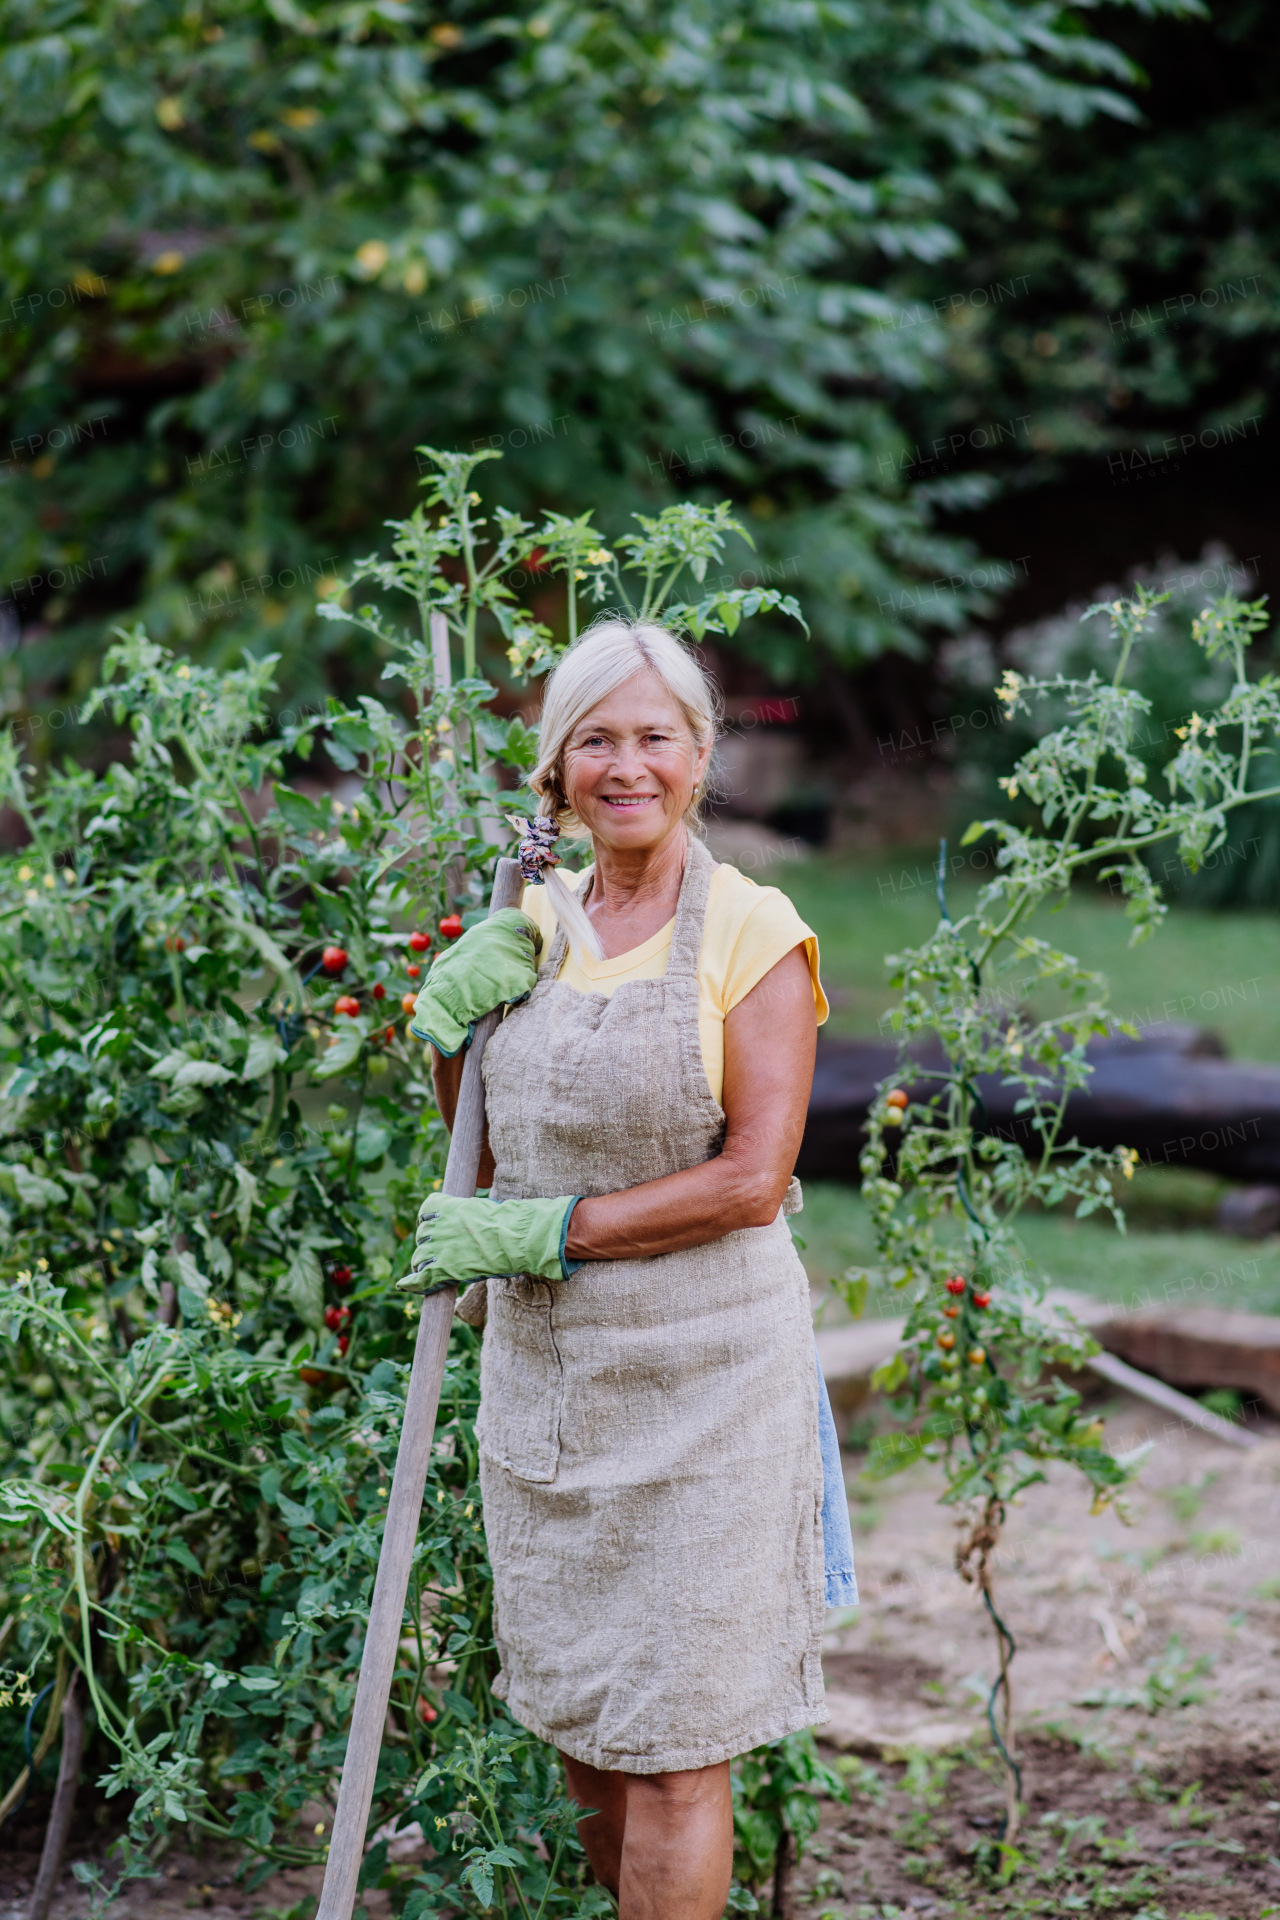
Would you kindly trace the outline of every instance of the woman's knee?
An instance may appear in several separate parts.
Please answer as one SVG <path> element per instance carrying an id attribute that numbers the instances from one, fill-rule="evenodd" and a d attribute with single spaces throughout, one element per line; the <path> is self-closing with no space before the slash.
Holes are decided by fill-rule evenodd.
<path id="1" fill-rule="evenodd" d="M 727 1762 L 712 1767 L 651 1774 L 626 1776 L 628 1804 L 675 1816 L 718 1806 L 729 1792 L 729 1766 Z"/>

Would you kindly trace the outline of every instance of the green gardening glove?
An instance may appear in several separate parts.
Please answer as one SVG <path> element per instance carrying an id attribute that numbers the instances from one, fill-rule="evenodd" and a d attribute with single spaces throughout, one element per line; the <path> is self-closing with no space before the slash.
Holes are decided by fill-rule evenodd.
<path id="1" fill-rule="evenodd" d="M 465 1284 L 480 1278 L 529 1276 L 552 1280 L 566 1279 L 584 1263 L 566 1258 L 564 1250 L 570 1219 L 579 1197 L 494 1201 L 490 1199 L 450 1197 L 437 1193 L 425 1199 L 419 1213 L 412 1272 L 397 1284 L 399 1292 L 430 1293 L 452 1284 Z"/>
<path id="2" fill-rule="evenodd" d="M 506 908 L 492 914 L 465 932 L 452 947 L 440 953 L 431 965 L 426 983 L 418 995 L 409 1032 L 431 1042 L 444 1057 L 451 1057 L 469 1042 L 477 1020 L 497 1006 L 525 998 L 535 987 L 540 936 L 532 920 L 517 908 Z"/>

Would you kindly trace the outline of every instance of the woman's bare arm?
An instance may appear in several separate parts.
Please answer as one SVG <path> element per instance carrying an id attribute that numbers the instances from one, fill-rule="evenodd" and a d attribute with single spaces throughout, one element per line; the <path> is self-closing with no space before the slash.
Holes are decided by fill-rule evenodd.
<path id="1" fill-rule="evenodd" d="M 799 945 L 781 960 L 726 1017 L 723 1104 L 728 1119 L 723 1153 L 709 1162 L 640 1186 L 580 1202 L 572 1218 L 566 1248 L 571 1259 L 643 1258 L 705 1243 L 738 1228 L 769 1224 L 777 1214 L 799 1151 L 812 1080 L 816 1042 L 816 1022 L 810 973 L 803 948 Z M 447 1059 L 432 1048 L 432 1074 L 438 1108 L 450 1129 L 455 1115 L 466 1050 Z M 495 1170 L 486 1132 L 477 1186 L 491 1186 Z"/>
<path id="2" fill-rule="evenodd" d="M 565 1250 L 571 1258 L 590 1260 L 652 1256 L 710 1242 L 740 1228 L 768 1225 L 776 1216 L 798 1155 L 811 1088 L 816 1046 L 816 1022 L 811 979 L 803 946 L 788 953 L 726 1017 L 723 1104 L 728 1119 L 723 1153 L 704 1164 L 621 1192 L 582 1200 L 572 1216 Z"/>
<path id="3" fill-rule="evenodd" d="M 465 1047 L 452 1057 L 445 1057 L 432 1045 L 431 1054 L 432 1081 L 438 1109 L 448 1129 L 452 1132 L 467 1053 Z M 495 1168 L 486 1124 L 484 1132 L 476 1184 L 478 1188 L 489 1188 L 493 1183 Z"/>

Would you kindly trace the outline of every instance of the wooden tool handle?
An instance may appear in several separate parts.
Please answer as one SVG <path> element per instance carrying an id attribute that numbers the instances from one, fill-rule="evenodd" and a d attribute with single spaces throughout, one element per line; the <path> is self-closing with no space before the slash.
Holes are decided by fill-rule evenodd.
<path id="1" fill-rule="evenodd" d="M 325 1876 L 316 1920 L 351 1920 L 398 1648 L 457 1290 L 450 1287 L 423 1300 L 409 1385 Z M 478 1021 L 464 1068 L 443 1186 L 449 1196 L 470 1197 L 474 1194 L 485 1124 L 481 1063 L 485 1046 L 500 1017 L 500 1008 Z M 523 882 L 517 860 L 499 859 L 489 912 L 521 904 Z"/>

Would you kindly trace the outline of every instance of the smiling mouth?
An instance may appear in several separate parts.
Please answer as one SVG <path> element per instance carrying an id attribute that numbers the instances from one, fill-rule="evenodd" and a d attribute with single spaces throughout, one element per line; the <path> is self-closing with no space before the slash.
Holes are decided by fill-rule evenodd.
<path id="1" fill-rule="evenodd" d="M 604 804 L 616 808 L 631 809 L 643 806 L 657 799 L 658 795 L 641 795 L 637 796 L 600 796 Z"/>

